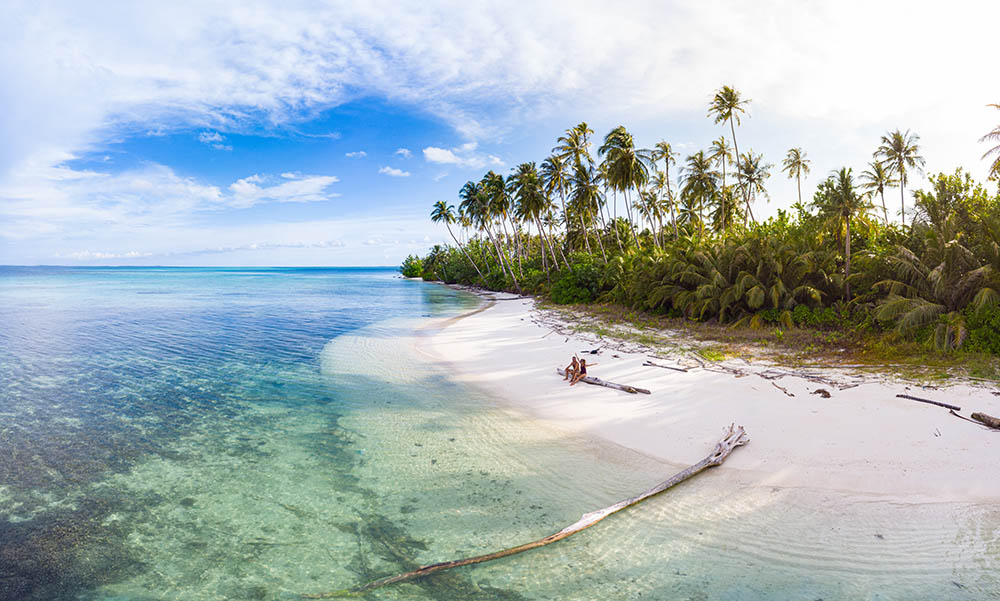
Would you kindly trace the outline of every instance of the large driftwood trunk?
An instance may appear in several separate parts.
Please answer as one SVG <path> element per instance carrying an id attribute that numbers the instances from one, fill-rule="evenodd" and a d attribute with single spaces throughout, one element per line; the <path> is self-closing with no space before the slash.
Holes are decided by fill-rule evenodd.
<path id="1" fill-rule="evenodd" d="M 628 385 L 625 385 L 607 381 L 591 376 L 586 376 L 579 381 L 594 385 L 606 387 L 634 394 L 638 393 L 647 394 L 652 394 L 649 390 Z M 566 372 L 565 368 L 556 368 L 557 374 L 560 375 L 565 376 Z"/>
<path id="2" fill-rule="evenodd" d="M 980 412 L 976 412 L 971 414 L 971 418 L 983 424 L 995 429 L 1000 429 L 1000 419 Z"/>
<path id="3" fill-rule="evenodd" d="M 557 542 L 592 526 L 607 517 L 643 501 L 683 482 L 708 468 L 721 465 L 735 448 L 747 444 L 749 439 L 742 426 L 730 425 L 709 455 L 697 463 L 674 475 L 665 481 L 635 496 L 598 510 L 584 514 L 578 521 L 555 533 L 544 538 L 500 551 L 468 558 L 426 565 L 412 571 L 376 580 L 355 588 L 316 594 L 303 594 L 303 598 L 318 599 L 354 596 L 389 585 L 416 579 L 441 571 L 468 565 L 480 563 L 520 553 Z"/>

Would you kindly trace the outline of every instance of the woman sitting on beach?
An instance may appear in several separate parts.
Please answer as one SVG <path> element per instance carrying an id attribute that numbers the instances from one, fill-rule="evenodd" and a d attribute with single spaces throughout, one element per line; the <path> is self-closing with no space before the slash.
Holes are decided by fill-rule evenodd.
<path id="1" fill-rule="evenodd" d="M 579 370 L 570 382 L 570 387 L 587 376 L 587 363 L 585 359 L 580 359 L 579 364 Z M 592 364 L 593 366 L 598 364 Z"/>
<path id="2" fill-rule="evenodd" d="M 564 380 L 575 378 L 577 374 L 579 369 L 579 365 L 577 357 L 574 355 L 572 359 L 571 364 L 564 369 L 565 377 L 564 375 Z"/>

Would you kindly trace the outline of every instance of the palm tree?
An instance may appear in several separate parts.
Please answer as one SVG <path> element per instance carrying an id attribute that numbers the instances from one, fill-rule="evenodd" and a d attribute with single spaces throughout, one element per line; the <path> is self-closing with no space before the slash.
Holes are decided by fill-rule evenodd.
<path id="1" fill-rule="evenodd" d="M 702 212 L 705 205 L 713 203 L 718 190 L 718 182 L 719 174 L 712 169 L 712 161 L 702 150 L 687 157 L 685 166 L 682 171 L 682 181 L 681 196 L 686 208 L 688 222 L 694 220 L 696 210 L 701 232 L 704 233 L 704 225 Z"/>
<path id="2" fill-rule="evenodd" d="M 1000 179 L 1000 143 L 987 151 L 983 156 L 984 159 L 991 155 L 997 155 L 989 170 L 989 179 Z M 981 142 L 1000 142 L 1000 125 L 999 125 L 978 140 Z M 988 106 L 995 108 L 1000 109 L 1000 104 L 989 104 Z"/>
<path id="3" fill-rule="evenodd" d="M 774 165 L 763 163 L 763 154 L 754 154 L 752 149 L 740 157 L 738 164 L 738 172 L 742 177 L 744 184 L 747 214 L 744 218 L 745 226 L 747 218 L 753 219 L 751 207 L 751 202 L 755 200 L 758 194 L 762 194 L 769 200 L 769 196 L 764 186 L 764 182 L 770 177 L 770 168 Z"/>
<path id="4" fill-rule="evenodd" d="M 550 195 L 558 191 L 562 207 L 564 223 L 567 229 L 567 238 L 570 221 L 567 210 L 565 197 L 569 184 L 566 172 L 567 170 L 567 164 L 561 155 L 557 154 L 553 154 L 542 162 L 541 169 L 541 179 L 545 192 Z M 565 266 L 569 267 L 569 264 L 561 245 L 559 249 Z"/>
<path id="5" fill-rule="evenodd" d="M 608 133 L 603 144 L 599 149 L 599 154 L 606 157 L 604 164 L 609 184 L 613 191 L 620 191 L 626 195 L 626 208 L 630 229 L 637 249 L 639 244 L 632 216 L 630 191 L 634 188 L 638 189 L 643 187 L 648 180 L 648 153 L 636 149 L 632 135 L 622 126 L 618 126 Z"/>
<path id="6" fill-rule="evenodd" d="M 873 156 L 889 166 L 892 172 L 898 179 L 901 192 L 901 220 L 905 226 L 905 201 L 904 191 L 907 179 L 907 169 L 916 169 L 920 171 L 925 162 L 924 158 L 919 154 L 919 135 L 911 134 L 908 129 L 904 134 L 898 129 L 882 136 L 880 145 Z"/>
<path id="7" fill-rule="evenodd" d="M 821 214 L 829 219 L 839 231 L 841 223 L 846 224 L 845 249 L 845 269 L 844 273 L 845 291 L 845 300 L 851 300 L 850 283 L 851 251 L 851 231 L 852 219 L 856 216 L 863 215 L 871 206 L 864 197 L 856 192 L 851 169 L 844 167 L 830 175 L 830 183 L 829 192 L 820 202 L 818 207 Z"/>
<path id="8" fill-rule="evenodd" d="M 456 216 L 453 205 L 449 205 L 444 201 L 436 201 L 431 214 L 431 220 L 436 223 L 443 222 L 446 226 L 451 236 L 459 248 L 474 267 L 482 282 L 486 284 L 485 279 L 478 266 L 463 246 L 458 240 L 451 229 L 450 224 L 456 223 Z"/>
<path id="9" fill-rule="evenodd" d="M 882 163 L 877 161 L 873 161 L 868 164 L 869 169 L 860 174 L 859 179 L 863 181 L 861 188 L 867 190 L 869 194 L 873 195 L 877 192 L 880 196 L 883 208 L 885 222 L 888 226 L 888 218 L 884 195 L 885 188 L 894 186 L 896 182 L 892 175 L 892 171 Z"/>
<path id="10" fill-rule="evenodd" d="M 801 176 L 809 174 L 810 170 L 809 166 L 811 161 L 807 159 L 804 151 L 798 147 L 789 149 L 789 150 L 782 164 L 782 171 L 787 172 L 789 180 L 794 177 L 797 181 L 798 197 L 798 202 L 802 203 L 801 188 Z"/>
<path id="11" fill-rule="evenodd" d="M 670 180 L 669 173 L 671 164 L 676 164 L 677 153 L 674 152 L 670 144 L 664 141 L 660 141 L 655 145 L 650 157 L 653 162 L 663 159 L 664 163 L 664 169 L 661 181 L 665 183 L 667 193 L 666 200 L 669 205 L 671 213 L 671 220 L 676 240 L 678 235 L 675 212 L 675 205 L 672 192 L 670 186 Z"/>
<path id="12" fill-rule="evenodd" d="M 519 293 L 521 289 L 501 247 L 493 233 L 490 224 L 495 217 L 490 199 L 491 193 L 486 188 L 485 184 L 489 179 L 485 177 L 480 183 L 470 181 L 465 184 L 460 192 L 460 198 L 462 198 L 461 208 L 472 219 L 476 226 L 484 230 L 494 247 L 497 260 L 501 267 L 501 271 L 506 275 L 509 275 Z"/>
<path id="13" fill-rule="evenodd" d="M 592 162 L 589 152 L 589 147 L 588 136 L 594 133 L 589 127 L 586 122 L 582 122 L 574 127 L 566 130 L 565 134 L 557 139 L 557 146 L 552 149 L 552 152 L 557 154 L 564 160 L 572 159 L 575 164 L 581 164 L 585 162 Z"/>
<path id="14" fill-rule="evenodd" d="M 738 145 L 735 134 L 735 124 L 740 124 L 740 114 L 745 112 L 744 106 L 749 103 L 750 99 L 742 99 L 740 93 L 730 86 L 722 86 L 715 94 L 709 108 L 708 116 L 714 117 L 715 125 L 726 121 L 730 123 L 736 157 L 740 156 Z M 737 172 L 738 183 L 745 203 L 749 210 L 749 201 L 747 191 L 743 188 L 741 175 Z"/>
<path id="15" fill-rule="evenodd" d="M 722 190 L 726 189 L 726 165 L 732 161 L 732 154 L 724 135 L 718 139 L 713 141 L 710 150 L 710 158 L 721 166 L 722 180 Z M 727 214 L 725 205 L 726 199 L 725 195 L 720 194 L 719 198 L 721 205 L 719 213 L 721 217 L 721 231 L 726 232 L 726 216 Z"/>
<path id="16" fill-rule="evenodd" d="M 574 166 L 571 182 L 572 188 L 570 201 L 580 222 L 583 232 L 588 254 L 592 254 L 589 242 L 589 232 L 587 224 L 595 218 L 600 209 L 600 203 L 602 202 L 599 177 L 591 167 L 579 163 Z M 598 233 L 597 238 L 605 263 L 607 263 L 607 255 L 603 245 L 602 237 Z"/>
<path id="17" fill-rule="evenodd" d="M 551 242 L 546 238 L 544 229 L 541 222 L 541 215 L 548 209 L 549 200 L 544 193 L 539 175 L 534 162 L 521 164 L 517 166 L 511 180 L 513 192 L 516 202 L 516 211 L 520 219 L 535 223 L 539 231 L 539 236 L 542 242 L 542 250 L 543 264 L 545 257 L 545 244 L 548 244 L 553 263 L 559 266 Z"/>

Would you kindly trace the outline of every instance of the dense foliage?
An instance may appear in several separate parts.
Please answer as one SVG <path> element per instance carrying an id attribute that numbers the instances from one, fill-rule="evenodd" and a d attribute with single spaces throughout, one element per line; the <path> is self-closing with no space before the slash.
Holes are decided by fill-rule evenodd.
<path id="1" fill-rule="evenodd" d="M 648 150 L 636 148 L 630 134 L 621 125 L 610 132 L 598 148 L 599 163 L 590 154 L 592 132 L 584 122 L 566 131 L 539 169 L 534 162 L 517 165 L 506 178 L 492 171 L 461 188 L 459 209 L 443 201 L 435 204 L 432 219 L 446 224 L 456 247 L 435 246 L 422 262 L 423 278 L 543 295 L 558 303 L 610 302 L 648 312 L 735 325 L 890 330 L 949 351 L 963 346 L 1000 355 L 1000 194 L 994 196 L 960 170 L 931 177 L 931 189 L 912 192 L 909 207 L 902 192 L 912 172 L 923 165 L 915 133 L 886 133 L 865 171 L 856 177 L 852 169 L 837 169 L 817 187 L 810 203 L 801 202 L 762 223 L 753 218 L 753 205 L 767 197 L 766 185 L 772 166 L 751 150 L 740 155 L 734 134 L 748 103 L 727 86 L 713 98 L 709 114 L 730 130 L 733 152 L 725 136 L 686 158 L 676 182 L 670 174 L 678 156 L 665 141 Z M 809 171 L 809 160 L 801 148 L 791 148 L 781 170 L 796 182 Z M 910 217 L 908 226 L 891 221 L 884 190 L 899 186 L 901 191 L 899 218 Z M 420 259 L 409 257 L 403 267 L 412 273 Z"/>

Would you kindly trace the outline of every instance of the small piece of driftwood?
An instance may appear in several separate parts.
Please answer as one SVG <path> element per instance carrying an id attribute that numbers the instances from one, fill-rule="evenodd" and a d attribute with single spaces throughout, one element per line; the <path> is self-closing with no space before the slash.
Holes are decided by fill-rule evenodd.
<path id="1" fill-rule="evenodd" d="M 980 412 L 976 412 L 971 414 L 971 418 L 991 428 L 1000 429 L 1000 419 Z"/>
<path id="2" fill-rule="evenodd" d="M 633 394 L 639 393 L 646 394 L 652 394 L 649 390 L 628 385 L 620 384 L 603 380 L 602 379 L 590 376 L 586 376 L 579 381 L 594 385 L 606 387 Z M 566 373 L 564 368 L 556 368 L 557 374 L 565 377 Z"/>
<path id="3" fill-rule="evenodd" d="M 412 571 L 376 580 L 355 588 L 316 594 L 302 594 L 303 598 L 318 599 L 359 596 L 369 591 L 389 585 L 416 579 L 445 570 L 484 562 L 520 553 L 557 542 L 592 526 L 607 517 L 639 503 L 676 485 L 711 467 L 721 465 L 735 448 L 747 444 L 749 440 L 743 427 L 731 425 L 724 432 L 723 436 L 716 444 L 711 454 L 665 481 L 638 495 L 598 510 L 584 514 L 578 521 L 554 534 L 538 540 L 492 553 L 468 558 L 425 565 Z"/>
<path id="4" fill-rule="evenodd" d="M 920 398 L 905 394 L 897 394 L 896 397 L 930 404 L 938 406 L 957 411 L 961 411 L 961 408 L 957 406 L 927 399 Z"/>
<path id="5" fill-rule="evenodd" d="M 657 364 L 648 360 L 643 363 L 643 366 L 649 366 L 661 368 L 687 373 L 689 369 Z"/>

